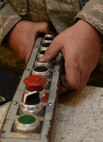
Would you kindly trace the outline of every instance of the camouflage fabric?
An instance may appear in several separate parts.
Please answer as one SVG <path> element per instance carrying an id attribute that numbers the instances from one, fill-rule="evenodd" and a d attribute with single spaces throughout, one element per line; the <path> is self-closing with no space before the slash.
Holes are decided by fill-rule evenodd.
<path id="1" fill-rule="evenodd" d="M 102 33 L 103 26 L 102 22 L 103 23 L 102 13 L 103 1 L 101 0 L 58 0 L 0 0 L 0 24 L 0 43 L 1 43 L 3 39 L 14 25 L 20 20 L 23 18 L 23 19 L 27 19 L 33 21 L 44 21 L 51 22 L 54 26 L 54 27 L 57 31 L 59 33 L 69 26 L 73 24 L 75 22 L 74 19 L 75 15 L 77 19 L 78 18 L 81 18 L 85 20 L 91 24 L 95 27 L 96 27 L 99 32 Z M 82 12 L 81 10 L 82 8 Z"/>
<path id="2" fill-rule="evenodd" d="M 5 1 L 0 0 L 0 3 L 4 3 L 4 4 L 0 7 L 0 44 L 4 38 L 10 30 L 21 18 L 19 15 L 18 16 L 12 7 L 11 7 L 9 3 L 5 3 L 3 2 Z"/>
<path id="3" fill-rule="evenodd" d="M 80 18 L 86 21 L 96 28 L 102 35 L 103 33 L 103 0 L 89 0 L 83 8 L 78 14 L 78 15 L 75 17 Z"/>
<path id="4" fill-rule="evenodd" d="M 62 32 L 65 29 L 72 25 L 75 21 L 75 19 L 81 18 L 81 19 L 85 20 L 94 26 L 99 32 L 103 34 L 103 17 L 102 19 L 103 11 L 103 1 L 101 0 L 0 0 L 0 45 L 7 34 L 16 23 L 23 19 L 25 19 L 33 21 L 42 21 L 51 22 L 58 33 Z M 12 64 L 9 66 L 13 67 L 14 63 L 11 62 L 11 55 L 14 60 L 15 60 L 14 54 L 8 49 L 6 49 L 0 48 L 0 64 L 8 64 L 6 65 Z M 15 61 L 15 67 L 16 65 L 18 66 Z M 19 62 L 18 58 L 16 61 Z M 10 59 L 9 56 L 6 55 L 10 55 Z"/>

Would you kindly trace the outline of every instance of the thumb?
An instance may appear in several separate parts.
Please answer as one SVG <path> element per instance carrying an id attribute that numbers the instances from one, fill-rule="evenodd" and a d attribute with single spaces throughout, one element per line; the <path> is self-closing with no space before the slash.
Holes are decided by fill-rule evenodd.
<path id="1" fill-rule="evenodd" d="M 43 56 L 44 57 L 42 57 L 38 60 L 41 62 L 45 62 L 50 61 L 55 57 L 56 57 L 59 52 L 61 49 L 62 48 L 60 42 L 59 43 L 56 39 L 56 37 L 52 42 Z"/>

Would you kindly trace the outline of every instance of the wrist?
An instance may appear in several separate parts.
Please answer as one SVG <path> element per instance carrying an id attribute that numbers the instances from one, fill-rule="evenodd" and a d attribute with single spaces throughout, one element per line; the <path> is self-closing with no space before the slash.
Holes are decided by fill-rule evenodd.
<path id="1" fill-rule="evenodd" d="M 101 42 L 101 35 L 96 28 L 87 22 L 81 19 L 75 24 L 79 30 L 84 32 L 84 34 L 86 34 L 90 37 L 96 40 L 100 40 Z"/>

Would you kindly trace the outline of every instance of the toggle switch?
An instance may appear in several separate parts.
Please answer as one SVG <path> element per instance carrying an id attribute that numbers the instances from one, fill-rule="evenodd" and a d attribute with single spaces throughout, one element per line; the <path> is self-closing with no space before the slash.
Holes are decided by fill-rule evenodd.
<path id="1" fill-rule="evenodd" d="M 42 112 L 44 106 L 43 105 L 40 98 L 40 92 L 36 91 L 32 91 L 34 92 L 30 92 L 23 95 L 22 100 L 20 104 L 20 112 L 19 110 L 20 114 L 25 113 L 38 114 Z"/>
<path id="2" fill-rule="evenodd" d="M 30 105 L 35 105 L 40 103 L 40 93 L 37 91 L 32 91 L 34 92 L 30 92 L 26 94 L 25 93 L 22 100 L 25 104 Z"/>

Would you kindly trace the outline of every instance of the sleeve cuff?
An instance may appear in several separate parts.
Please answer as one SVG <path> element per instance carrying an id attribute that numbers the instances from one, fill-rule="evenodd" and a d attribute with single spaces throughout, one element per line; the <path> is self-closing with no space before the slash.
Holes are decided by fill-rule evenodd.
<path id="1" fill-rule="evenodd" d="M 4 7 L 0 9 L 0 44 L 1 44 L 3 40 L 8 33 L 15 24 L 22 19 L 13 9 L 8 3 L 7 4 L 6 3 Z"/>
<path id="2" fill-rule="evenodd" d="M 81 19 L 87 22 L 97 29 L 103 36 L 103 1 L 99 0 L 95 0 L 94 2 L 94 0 L 90 0 L 90 1 L 86 3 L 86 4 L 80 12 L 76 15 L 75 20 L 80 19 Z"/>

